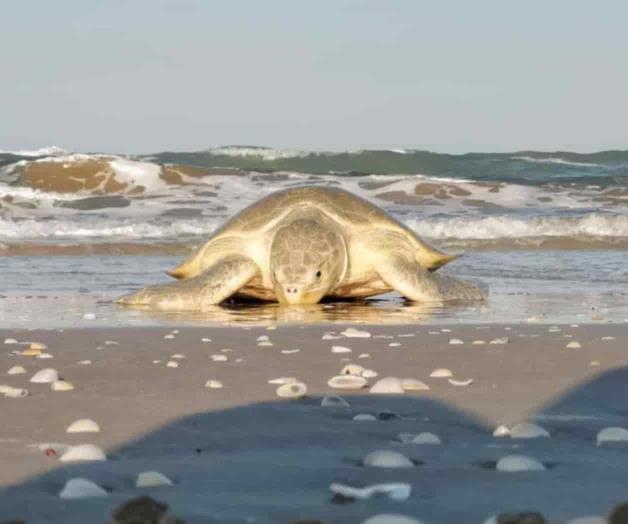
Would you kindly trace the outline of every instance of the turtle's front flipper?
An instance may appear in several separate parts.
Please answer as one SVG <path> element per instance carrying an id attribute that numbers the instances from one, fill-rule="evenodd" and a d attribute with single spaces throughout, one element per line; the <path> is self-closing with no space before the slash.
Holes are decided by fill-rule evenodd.
<path id="1" fill-rule="evenodd" d="M 150 306 L 158 309 L 199 311 L 209 306 L 218 304 L 235 293 L 255 276 L 259 271 L 258 266 L 249 258 L 242 256 L 235 255 L 224 258 L 197 276 L 172 283 L 147 287 L 135 293 L 121 297 L 116 301 L 120 304 Z"/>
<path id="2" fill-rule="evenodd" d="M 440 303 L 448 301 L 465 300 L 485 300 L 485 294 L 475 283 L 464 282 L 451 277 L 430 272 L 421 266 L 418 262 L 407 257 L 402 254 L 391 254 L 379 262 L 378 272 L 382 280 L 408 299 L 419 302 L 431 302 Z"/>

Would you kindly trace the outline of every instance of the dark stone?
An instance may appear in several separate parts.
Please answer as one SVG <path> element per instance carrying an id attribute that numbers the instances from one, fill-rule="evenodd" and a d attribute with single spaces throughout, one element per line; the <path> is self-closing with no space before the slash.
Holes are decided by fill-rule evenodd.
<path id="1" fill-rule="evenodd" d="M 608 518 L 610 524 L 628 524 L 628 502 L 624 502 L 614 507 L 611 512 Z"/>
<path id="2" fill-rule="evenodd" d="M 546 524 L 547 522 L 541 513 L 535 512 L 524 512 L 516 514 L 500 514 L 497 518 L 497 524 Z"/>
<path id="3" fill-rule="evenodd" d="M 168 505 L 157 501 L 147 496 L 142 496 L 126 501 L 113 511 L 110 524 L 184 524 L 183 521 L 169 517 L 168 512 Z"/>

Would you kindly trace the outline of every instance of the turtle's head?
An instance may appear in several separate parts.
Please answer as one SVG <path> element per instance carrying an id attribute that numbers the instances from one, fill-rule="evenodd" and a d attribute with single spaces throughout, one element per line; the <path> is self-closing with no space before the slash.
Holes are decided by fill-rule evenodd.
<path id="1" fill-rule="evenodd" d="M 346 247 L 343 238 L 336 232 L 318 221 L 309 219 L 298 219 L 278 229 L 273 239 L 270 251 L 270 262 L 271 276 L 278 301 L 285 304 L 316 304 L 335 287 L 345 272 L 347 261 Z"/>

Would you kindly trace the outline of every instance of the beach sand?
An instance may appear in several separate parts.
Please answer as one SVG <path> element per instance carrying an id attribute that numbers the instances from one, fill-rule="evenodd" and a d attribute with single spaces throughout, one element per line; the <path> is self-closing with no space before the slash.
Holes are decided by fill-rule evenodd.
<path id="1" fill-rule="evenodd" d="M 2 420 L 0 456 L 0 520 L 19 517 L 30 524 L 49 523 L 79 524 L 105 522 L 115 506 L 144 493 L 170 505 L 172 513 L 189 523 L 230 522 L 286 523 L 308 518 L 337 523 L 358 523 L 377 513 L 398 513 L 433 523 L 479 523 L 496 513 L 529 510 L 541 511 L 551 523 L 585 515 L 605 515 L 617 504 L 628 500 L 627 444 L 596 446 L 596 433 L 606 426 L 628 426 L 628 325 L 551 326 L 547 325 L 357 326 L 373 335 L 369 338 L 348 338 L 340 334 L 347 326 L 335 324 L 311 326 L 200 328 L 169 328 L 34 330 L 0 330 L 0 384 L 29 389 L 25 398 L 0 398 Z M 430 391 L 409 391 L 401 395 L 373 395 L 367 390 L 335 390 L 326 383 L 350 361 L 376 371 L 379 377 L 368 379 L 369 385 L 386 376 L 421 379 Z M 359 487 L 384 482 L 409 482 L 413 491 L 406 501 L 391 500 L 384 496 L 339 503 L 328 488 L 333 481 Z M 74 476 L 90 479 L 109 491 L 106 497 L 63 501 L 58 495 L 66 481 Z M 397 450 L 416 462 L 416 467 L 399 469 L 364 467 L 361 462 L 369 452 L 379 449 Z M 66 445 L 93 443 L 107 451 L 107 462 L 68 463 L 58 460 Z M 509 454 L 526 454 L 544 462 L 548 471 L 513 473 L 495 472 L 495 462 Z M 516 439 L 491 435 L 499 424 L 510 426 L 528 419 L 550 431 L 550 438 Z M 269 379 L 293 376 L 308 385 L 307 397 L 296 400 L 279 399 Z M 73 391 L 53 392 L 49 385 L 28 382 L 37 370 L 52 367 L 75 386 Z M 174 486 L 135 488 L 135 476 L 145 470 L 158 470 L 174 481 Z M 51 359 L 11 354 L 26 349 L 29 345 L 1 344 L 7 338 L 47 344 Z M 442 445 L 401 444 L 399 433 L 437 433 Z M 66 426 L 80 418 L 93 418 L 101 427 L 100 433 L 66 433 Z M 454 386 L 445 378 L 429 378 L 435 368 L 450 368 L 456 380 L 474 379 L 469 386 Z M 351 404 L 351 408 L 322 408 L 321 397 L 339 394 Z M 351 419 L 358 413 L 380 414 L 381 420 L 360 422 Z M 8 375 L 6 370 L 17 365 L 27 368 L 24 374 Z M 208 379 L 222 382 L 220 390 L 204 387 Z M 268 336 L 273 346 L 259 346 L 259 336 Z M 323 341 L 323 334 L 332 331 L 340 338 Z M 334 345 L 348 347 L 350 352 L 331 352 Z M 507 343 L 488 343 L 507 336 Z M 169 360 L 178 362 L 178 367 L 166 367 Z M 581 348 L 565 347 L 576 340 Z"/>

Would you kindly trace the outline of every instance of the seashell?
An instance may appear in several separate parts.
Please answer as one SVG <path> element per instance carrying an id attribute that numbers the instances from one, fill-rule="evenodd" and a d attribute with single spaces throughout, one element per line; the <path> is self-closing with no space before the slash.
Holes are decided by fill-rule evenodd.
<path id="1" fill-rule="evenodd" d="M 362 377 L 367 378 L 373 378 L 378 376 L 378 374 L 376 371 L 369 369 L 364 369 L 361 374 Z"/>
<path id="2" fill-rule="evenodd" d="M 273 343 L 269 341 L 262 341 L 257 344 L 260 347 L 269 347 L 273 346 Z"/>
<path id="3" fill-rule="evenodd" d="M 426 384 L 419 380 L 411 378 L 401 378 L 401 384 L 404 391 L 426 391 L 431 389 Z"/>
<path id="4" fill-rule="evenodd" d="M 604 443 L 621 442 L 628 442 L 628 430 L 622 427 L 607 427 L 598 432 L 596 439 L 596 443 L 598 446 Z"/>
<path id="5" fill-rule="evenodd" d="M 502 472 L 513 472 L 536 471 L 544 471 L 546 468 L 541 462 L 534 458 L 523 455 L 507 455 L 499 460 L 496 466 L 496 470 Z"/>
<path id="6" fill-rule="evenodd" d="M 46 344 L 41 343 L 37 342 L 33 342 L 29 344 L 29 349 L 42 351 L 47 349 L 48 348 Z"/>
<path id="7" fill-rule="evenodd" d="M 402 442 L 408 444 L 433 445 L 438 445 L 443 444 L 441 440 L 436 434 L 428 432 L 423 432 L 418 434 L 400 433 L 399 437 Z"/>
<path id="8" fill-rule="evenodd" d="M 104 344 L 109 346 L 112 345 L 119 345 L 119 342 L 111 340 L 106 340 L 104 343 Z"/>
<path id="9" fill-rule="evenodd" d="M 604 341 L 609 341 L 617 339 L 613 336 L 604 336 L 600 339 Z"/>
<path id="10" fill-rule="evenodd" d="M 146 471 L 138 474 L 135 486 L 139 488 L 144 487 L 172 486 L 173 482 L 169 478 L 163 474 L 157 471 Z"/>
<path id="11" fill-rule="evenodd" d="M 7 338 L 4 340 L 4 344 L 10 345 L 11 344 L 16 344 L 20 343 L 14 338 Z"/>
<path id="12" fill-rule="evenodd" d="M 375 394 L 404 394 L 404 389 L 402 383 L 400 379 L 396 377 L 384 377 L 376 382 L 370 389 L 370 393 Z"/>
<path id="13" fill-rule="evenodd" d="M 507 426 L 503 425 L 499 425 L 493 432 L 493 436 L 496 437 L 502 437 L 509 436 L 510 434 L 510 430 Z"/>
<path id="14" fill-rule="evenodd" d="M 411 493 L 411 486 L 407 483 L 386 483 L 376 484 L 364 487 L 357 487 L 335 482 L 330 485 L 329 489 L 334 493 L 345 497 L 365 500 L 376 494 L 386 494 L 391 500 L 404 500 L 408 499 Z"/>
<path id="15" fill-rule="evenodd" d="M 40 353 L 40 354 L 36 356 L 36 358 L 41 359 L 49 359 L 54 358 L 52 354 L 48 353 Z"/>
<path id="16" fill-rule="evenodd" d="M 81 433 L 96 432 L 100 432 L 100 427 L 94 420 L 85 418 L 77 420 L 71 424 L 66 428 L 66 433 Z"/>
<path id="17" fill-rule="evenodd" d="M 90 360 L 81 360 L 76 362 L 78 363 L 76 364 L 83 365 L 88 365 L 92 364 L 92 361 Z"/>
<path id="18" fill-rule="evenodd" d="M 82 318 L 86 320 L 94 320 L 96 317 L 95 313 L 88 312 L 88 313 L 83 314 Z"/>
<path id="19" fill-rule="evenodd" d="M 267 341 L 269 340 L 269 336 L 267 335 L 261 335 L 256 338 L 256 340 L 259 342 L 263 341 Z"/>
<path id="20" fill-rule="evenodd" d="M 28 390 L 21 388 L 15 388 L 10 386 L 2 385 L 0 387 L 0 393 L 4 394 L 5 397 L 10 398 L 20 398 L 28 396 Z"/>
<path id="21" fill-rule="evenodd" d="M 474 340 L 472 341 L 472 345 L 484 345 L 487 343 L 483 340 L 481 340 L 477 339 L 479 340 Z"/>
<path id="22" fill-rule="evenodd" d="M 363 376 L 363 372 L 365 371 L 365 368 L 357 364 L 347 364 L 347 365 L 343 367 L 340 373 L 342 375 L 346 375 Z"/>
<path id="23" fill-rule="evenodd" d="M 287 350 L 281 350 L 281 353 L 284 354 L 292 354 L 297 353 L 301 351 L 300 349 L 293 349 Z"/>
<path id="24" fill-rule="evenodd" d="M 267 382 L 270 384 L 277 384 L 281 385 L 284 384 L 288 384 L 298 382 L 298 380 L 294 377 L 280 377 L 278 378 L 272 379 Z"/>
<path id="25" fill-rule="evenodd" d="M 223 383 L 219 381 L 215 380 L 208 380 L 205 384 L 206 389 L 207 388 L 214 389 L 219 389 L 223 388 Z"/>
<path id="26" fill-rule="evenodd" d="M 352 327 L 348 327 L 345 331 L 341 332 L 341 334 L 348 338 L 369 338 L 372 336 L 369 332 L 356 329 Z"/>
<path id="27" fill-rule="evenodd" d="M 292 383 L 284 384 L 277 388 L 276 393 L 279 397 L 286 398 L 300 398 L 306 395 L 307 391 L 307 387 L 304 383 L 300 382 L 296 382 Z"/>
<path id="28" fill-rule="evenodd" d="M 390 347 L 400 347 L 401 345 L 401 343 L 397 342 L 392 342 L 387 345 Z"/>
<path id="29" fill-rule="evenodd" d="M 170 356 L 171 359 L 183 359 L 188 358 L 184 355 L 179 353 L 176 353 Z"/>
<path id="30" fill-rule="evenodd" d="M 339 396 L 325 396 L 321 402 L 321 407 L 338 408 L 350 408 L 350 404 L 343 398 Z"/>
<path id="31" fill-rule="evenodd" d="M 337 389 L 360 389 L 364 387 L 367 383 L 366 379 L 362 377 L 353 375 L 345 375 L 332 376 L 327 382 L 328 386 Z"/>
<path id="32" fill-rule="evenodd" d="M 36 349 L 29 349 L 31 348 L 24 350 L 21 353 L 21 355 L 26 356 L 39 356 L 42 352 L 42 350 Z"/>
<path id="33" fill-rule="evenodd" d="M 69 446 L 60 458 L 61 462 L 92 461 L 106 461 L 107 459 L 105 452 L 98 446 L 91 444 L 82 444 L 74 446 Z"/>
<path id="34" fill-rule="evenodd" d="M 414 463 L 404 455 L 396 451 L 388 450 L 377 450 L 368 454 L 363 460 L 363 465 L 368 467 L 391 468 L 407 468 L 414 467 Z"/>
<path id="35" fill-rule="evenodd" d="M 175 335 L 171 333 L 164 335 L 163 339 L 174 339 L 175 337 Z"/>
<path id="36" fill-rule="evenodd" d="M 423 522 L 419 520 L 399 514 L 395 514 L 381 513 L 368 518 L 361 523 L 364 524 L 423 524 Z"/>
<path id="37" fill-rule="evenodd" d="M 550 437 L 549 432 L 537 424 L 525 422 L 523 423 L 517 424 L 510 429 L 510 434 L 511 438 L 520 439 L 524 439 L 544 437 Z"/>
<path id="38" fill-rule="evenodd" d="M 75 390 L 74 386 L 71 382 L 63 380 L 57 380 L 51 384 L 51 389 L 54 391 L 66 391 Z"/>
<path id="39" fill-rule="evenodd" d="M 204 338 L 201 339 L 201 341 L 207 343 L 212 341 L 212 339 L 204 337 Z"/>
<path id="40" fill-rule="evenodd" d="M 370 414 L 357 414 L 353 417 L 352 421 L 377 421 L 378 419 L 374 415 Z"/>
<path id="41" fill-rule="evenodd" d="M 449 340 L 449 344 L 452 345 L 460 345 L 464 344 L 464 341 L 458 338 L 452 338 Z"/>
<path id="42" fill-rule="evenodd" d="M 22 374 L 26 373 L 26 369 L 24 367 L 20 366 L 13 366 L 8 370 L 7 374 L 11 375 L 15 375 Z"/>
<path id="43" fill-rule="evenodd" d="M 30 380 L 31 383 L 52 383 L 59 380 L 59 376 L 56 370 L 52 368 L 46 368 L 39 371 L 32 376 Z"/>
<path id="44" fill-rule="evenodd" d="M 569 349 L 578 349 L 582 347 L 579 341 L 570 341 L 565 347 Z"/>
<path id="45" fill-rule="evenodd" d="M 459 380 L 451 378 L 447 381 L 451 384 L 455 386 L 464 387 L 471 385 L 473 383 L 473 379 L 471 378 L 464 380 Z"/>
<path id="46" fill-rule="evenodd" d="M 321 337 L 323 341 L 324 340 L 336 340 L 342 338 L 332 333 L 326 333 Z"/>
<path id="47" fill-rule="evenodd" d="M 228 360 L 228 358 L 226 355 L 222 354 L 215 354 L 210 356 L 210 358 L 215 362 L 224 362 Z"/>
<path id="48" fill-rule="evenodd" d="M 609 524 L 609 522 L 606 518 L 599 516 L 581 516 L 583 517 L 578 517 L 570 520 L 565 523 L 567 524 Z"/>
<path id="49" fill-rule="evenodd" d="M 490 344 L 501 345 L 508 344 L 510 340 L 509 341 L 509 337 L 499 337 L 501 338 L 496 338 L 490 341 Z"/>
<path id="50" fill-rule="evenodd" d="M 331 351 L 333 353 L 350 353 L 352 350 L 349 348 L 342 346 L 332 346 Z"/>
<path id="51" fill-rule="evenodd" d="M 453 376 L 453 374 L 450 369 L 444 368 L 438 368 L 433 371 L 430 375 L 431 378 L 448 378 Z"/>
<path id="52" fill-rule="evenodd" d="M 102 488 L 93 482 L 83 478 L 74 478 L 67 481 L 62 490 L 60 491 L 59 496 L 62 499 L 76 499 L 108 496 L 108 493 Z"/>
<path id="53" fill-rule="evenodd" d="M 166 364 L 166 367 L 173 368 L 177 368 L 179 367 L 179 363 L 177 361 L 173 360 L 169 360 Z"/>

